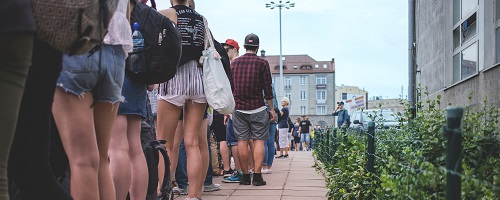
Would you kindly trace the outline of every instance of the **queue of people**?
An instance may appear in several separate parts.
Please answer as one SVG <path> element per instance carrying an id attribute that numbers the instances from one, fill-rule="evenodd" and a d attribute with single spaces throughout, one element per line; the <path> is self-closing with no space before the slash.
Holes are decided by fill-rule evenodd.
<path id="1" fill-rule="evenodd" d="M 187 195 L 186 200 L 201 199 L 202 193 L 219 190 L 222 186 L 213 182 L 211 160 L 210 138 L 213 134 L 220 148 L 223 182 L 259 186 L 266 185 L 263 174 L 269 174 L 276 154 L 275 137 L 277 133 L 280 155 L 276 158 L 287 158 L 291 146 L 297 148 L 301 141 L 306 150 L 310 140 L 311 124 L 305 119 L 292 124 L 288 107 L 290 100 L 284 96 L 279 110 L 268 61 L 256 55 L 261 44 L 256 34 L 248 34 L 243 41 L 244 54 L 239 56 L 240 46 L 235 39 L 227 39 L 224 43 L 214 42 L 231 85 L 236 105 L 233 114 L 223 115 L 208 107 L 203 87 L 201 56 L 207 41 L 203 15 L 195 11 L 195 0 L 170 0 L 172 7 L 158 12 L 181 26 L 177 26 L 182 36 L 182 56 L 175 76 L 166 82 L 155 85 L 138 84 L 125 73 L 125 60 L 133 48 L 130 14 L 134 7 L 130 0 L 117 0 L 117 8 L 110 21 L 107 33 L 100 48 L 96 51 L 80 55 L 72 55 L 58 51 L 35 36 L 36 29 L 28 0 L 5 0 L 0 3 L 1 22 L 5 25 L 0 28 L 0 42 L 4 47 L 0 52 L 0 92 L 10 97 L 1 99 L 0 150 L 0 199 L 103 199 L 144 199 L 148 188 L 148 170 L 140 138 L 142 121 L 146 120 L 152 124 L 158 139 L 163 139 L 172 165 L 166 166 L 160 164 L 158 173 L 160 177 L 168 170 L 174 184 L 174 192 Z M 63 172 L 69 184 L 60 181 L 51 164 L 50 149 L 56 145 L 51 138 L 60 137 L 69 168 Z M 151 115 L 155 118 L 151 121 L 146 119 Z"/>

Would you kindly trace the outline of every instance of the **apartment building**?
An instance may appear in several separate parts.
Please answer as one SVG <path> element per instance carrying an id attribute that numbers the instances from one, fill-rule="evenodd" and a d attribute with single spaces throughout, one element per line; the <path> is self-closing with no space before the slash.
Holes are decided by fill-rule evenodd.
<path id="1" fill-rule="evenodd" d="M 331 115 L 335 108 L 335 63 L 333 58 L 331 61 L 317 61 L 309 56 L 305 55 L 283 55 L 283 78 L 284 96 L 288 97 L 291 101 L 290 108 L 290 116 L 292 120 L 303 115 L 307 115 L 312 124 L 317 123 L 322 127 L 331 126 L 334 122 L 333 116 Z M 280 68 L 279 55 L 265 55 L 265 51 L 261 51 L 261 56 L 268 60 L 271 69 L 273 81 L 276 87 L 278 101 L 282 100 L 279 93 L 280 73 Z"/>

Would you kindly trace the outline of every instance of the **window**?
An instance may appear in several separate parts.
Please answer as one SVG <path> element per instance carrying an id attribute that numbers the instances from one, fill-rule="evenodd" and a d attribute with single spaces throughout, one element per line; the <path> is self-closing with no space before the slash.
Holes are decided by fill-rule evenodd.
<path id="1" fill-rule="evenodd" d="M 341 100 L 347 100 L 347 93 L 342 93 L 341 96 Z"/>
<path id="2" fill-rule="evenodd" d="M 479 5 L 479 0 L 453 0 L 453 20 L 454 24 L 453 35 L 453 76 L 452 81 L 455 83 L 477 73 L 479 65 L 478 63 L 479 45 L 477 16 Z"/>
<path id="3" fill-rule="evenodd" d="M 306 92 L 305 91 L 301 91 L 300 94 L 300 100 L 306 100 Z"/>
<path id="4" fill-rule="evenodd" d="M 285 89 L 291 89 L 291 77 L 285 77 Z"/>
<path id="5" fill-rule="evenodd" d="M 316 99 L 319 100 L 326 100 L 326 91 L 319 91 L 315 92 L 317 93 Z"/>
<path id="6" fill-rule="evenodd" d="M 275 85 L 276 83 L 276 77 L 272 77 L 272 84 Z"/>
<path id="7" fill-rule="evenodd" d="M 291 103 L 292 99 L 291 101 L 292 97 L 291 99 L 291 93 L 285 93 L 285 95 L 290 101 L 290 105 Z"/>
<path id="8" fill-rule="evenodd" d="M 326 106 L 317 106 L 316 110 L 316 114 L 319 115 L 325 115 L 326 113 Z"/>
<path id="9" fill-rule="evenodd" d="M 326 76 L 322 75 L 323 76 L 316 76 L 316 85 L 320 85 L 321 84 L 326 85 Z"/>
<path id="10" fill-rule="evenodd" d="M 328 66 L 327 64 L 323 64 L 323 68 L 325 69 L 329 67 Z"/>
<path id="11" fill-rule="evenodd" d="M 306 111 L 306 107 L 304 106 L 300 106 L 300 111 L 301 115 L 306 115 L 307 114 Z"/>
<path id="12" fill-rule="evenodd" d="M 300 85 L 306 85 L 307 84 L 306 81 L 306 76 L 300 76 Z"/>
<path id="13" fill-rule="evenodd" d="M 295 64 L 293 68 L 296 69 L 299 67 L 296 65 Z"/>
<path id="14" fill-rule="evenodd" d="M 319 67 L 319 65 L 317 64 L 315 64 L 315 68 L 318 69 Z"/>

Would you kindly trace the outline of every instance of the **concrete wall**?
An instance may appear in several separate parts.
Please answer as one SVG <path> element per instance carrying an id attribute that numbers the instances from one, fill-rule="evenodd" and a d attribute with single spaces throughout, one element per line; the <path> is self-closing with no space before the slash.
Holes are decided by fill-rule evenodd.
<path id="1" fill-rule="evenodd" d="M 479 73 L 456 83 L 453 83 L 453 5 L 453 0 L 427 1 L 419 0 L 416 6 L 416 38 L 417 48 L 416 52 L 417 76 L 417 83 L 428 87 L 429 97 L 422 97 L 434 99 L 440 94 L 442 97 L 442 108 L 445 108 L 448 103 L 459 106 L 476 105 L 480 105 L 484 98 L 488 97 L 490 103 L 494 103 L 500 106 L 500 87 L 498 82 L 500 79 L 500 65 L 495 62 L 495 43 L 495 38 L 494 1 L 492 0 L 481 0 L 477 13 L 479 52 Z M 472 101 L 467 100 L 470 95 L 472 97 Z"/>

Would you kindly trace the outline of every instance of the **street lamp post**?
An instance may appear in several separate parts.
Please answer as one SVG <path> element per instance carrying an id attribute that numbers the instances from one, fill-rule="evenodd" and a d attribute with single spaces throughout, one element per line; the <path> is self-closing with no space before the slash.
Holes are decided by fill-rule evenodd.
<path id="1" fill-rule="evenodd" d="M 280 38 L 280 55 L 279 59 L 280 63 L 280 67 L 279 72 L 280 72 L 279 81 L 279 99 L 277 100 L 281 100 L 282 97 L 283 99 L 284 93 L 283 67 L 282 50 L 282 33 L 281 16 L 281 12 L 282 8 L 290 9 L 290 8 L 295 6 L 295 3 L 290 3 L 290 1 L 288 1 L 284 3 L 283 4 L 281 0 L 277 4 L 272 1 L 271 2 L 266 4 L 266 8 L 274 9 L 274 8 L 278 7 L 279 9 L 279 18 Z"/>

